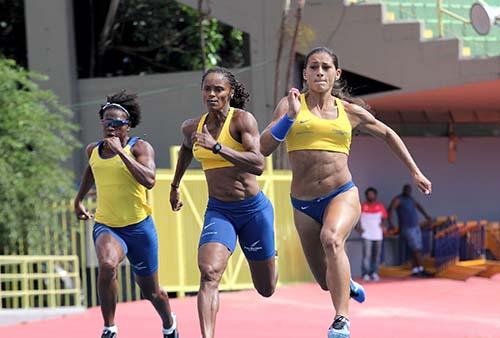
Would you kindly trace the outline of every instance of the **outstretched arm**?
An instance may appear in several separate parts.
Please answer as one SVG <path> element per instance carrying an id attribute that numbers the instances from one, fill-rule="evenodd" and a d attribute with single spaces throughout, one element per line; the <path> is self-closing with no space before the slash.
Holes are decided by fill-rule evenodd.
<path id="1" fill-rule="evenodd" d="M 432 193 L 432 184 L 422 173 L 413 159 L 407 148 L 399 136 L 389 127 L 377 119 L 370 113 L 360 106 L 349 103 L 343 102 L 353 128 L 359 128 L 360 130 L 382 139 L 389 145 L 392 150 L 405 164 L 408 168 L 417 186 L 423 193 L 428 194 Z"/>
<path id="2" fill-rule="evenodd" d="M 288 96 L 281 99 L 274 112 L 273 120 L 263 131 L 260 138 L 260 151 L 264 156 L 268 156 L 277 149 L 284 139 L 300 110 L 300 93 L 298 89 L 292 88 L 289 92 Z"/>
<path id="3" fill-rule="evenodd" d="M 241 136 L 241 140 L 244 151 L 240 152 L 225 146 L 222 147 L 219 153 L 223 158 L 232 163 L 237 167 L 254 175 L 261 175 L 264 167 L 264 159 L 260 151 L 260 142 L 257 122 L 251 113 L 243 111 L 237 111 L 239 112 L 233 116 L 234 125 Z M 203 126 L 202 133 L 196 133 L 194 138 L 198 145 L 211 150 L 217 142 L 208 131 L 206 126 Z"/>

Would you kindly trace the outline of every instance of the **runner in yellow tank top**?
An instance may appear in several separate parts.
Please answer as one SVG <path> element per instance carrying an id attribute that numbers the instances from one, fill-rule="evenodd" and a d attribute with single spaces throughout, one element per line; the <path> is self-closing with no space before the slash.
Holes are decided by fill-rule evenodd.
<path id="1" fill-rule="evenodd" d="M 181 130 L 184 139 L 181 147 L 170 194 L 170 203 L 174 211 L 179 211 L 182 206 L 179 191 L 179 185 L 186 170 L 194 157 L 201 162 L 207 181 L 209 198 L 198 246 L 198 264 L 201 276 L 198 297 L 198 311 L 202 338 L 213 338 L 215 334 L 215 323 L 219 306 L 218 289 L 219 283 L 238 239 L 249 265 L 253 283 L 257 291 L 264 297 L 270 297 L 274 292 L 278 277 L 275 254 L 273 206 L 260 189 L 255 176 L 262 174 L 264 163 L 259 144 L 260 136 L 256 120 L 251 113 L 243 110 L 249 96 L 244 86 L 226 69 L 217 67 L 208 70 L 202 77 L 202 97 L 208 111 L 200 118 L 186 120 L 182 125 Z"/>
<path id="2" fill-rule="evenodd" d="M 356 128 L 384 140 L 409 169 L 419 189 L 427 194 L 431 192 L 431 183 L 418 168 L 399 136 L 390 128 L 376 119 L 368 111 L 358 104 L 347 102 L 355 100 L 349 97 L 339 88 L 337 82 L 341 75 L 337 57 L 329 48 L 319 47 L 310 51 L 306 57 L 303 76 L 308 88 L 303 96 L 295 87 L 290 90 L 288 96 L 282 99 L 275 110 L 274 119 L 261 135 L 261 151 L 266 156 L 270 155 L 286 138 L 293 177 L 291 188 L 292 204 L 294 208 L 294 218 L 304 252 L 311 270 L 316 280 L 324 290 L 329 290 L 336 313 L 332 324 L 328 330 L 328 338 L 346 338 L 350 336 L 348 313 L 350 296 L 359 301 L 364 301 L 364 292 L 360 285 L 350 280 L 350 266 L 344 247 L 347 238 L 360 217 L 360 205 L 358 191 L 353 182 L 348 166 L 348 158 L 352 129 Z M 360 99 L 355 101 L 363 105 Z"/>
<path id="3" fill-rule="evenodd" d="M 163 338 L 178 338 L 175 317 L 171 312 L 167 293 L 160 289 L 157 272 L 158 268 L 158 241 L 155 226 L 151 216 L 151 209 L 146 200 L 146 189 L 151 189 L 155 183 L 155 172 L 154 151 L 150 144 L 135 137 L 129 137 L 128 131 L 139 124 L 141 117 L 141 111 L 135 95 L 123 91 L 107 98 L 108 102 L 98 112 L 103 128 L 104 137 L 102 141 L 89 144 L 86 150 L 90 163 L 85 169 L 79 191 L 75 199 L 75 213 L 80 220 L 95 219 L 93 234 L 99 269 L 98 280 L 98 291 L 104 323 L 104 327 L 101 338 L 115 338 L 117 334 L 117 327 L 114 322 L 116 303 L 118 293 L 117 270 L 120 264 L 127 256 L 133 268 L 142 295 L 151 302 L 163 321 Z M 95 182 L 97 197 L 97 208 L 95 217 L 83 206 L 83 199 Z"/>

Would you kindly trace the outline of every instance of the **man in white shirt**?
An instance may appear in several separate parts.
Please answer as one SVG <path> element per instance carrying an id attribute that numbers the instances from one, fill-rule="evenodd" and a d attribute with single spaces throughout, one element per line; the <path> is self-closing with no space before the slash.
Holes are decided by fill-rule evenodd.
<path id="1" fill-rule="evenodd" d="M 380 280 L 378 272 L 380 261 L 383 236 L 384 226 L 384 222 L 387 218 L 387 212 L 383 204 L 377 200 L 377 190 L 372 187 L 368 187 L 365 192 L 366 201 L 361 204 L 361 209 L 360 226 L 357 228 L 363 239 L 363 250 L 362 269 L 363 281 L 376 281 Z"/>

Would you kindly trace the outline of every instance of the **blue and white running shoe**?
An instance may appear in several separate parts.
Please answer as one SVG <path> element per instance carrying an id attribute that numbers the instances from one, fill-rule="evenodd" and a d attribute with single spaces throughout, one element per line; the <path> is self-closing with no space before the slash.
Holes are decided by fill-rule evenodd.
<path id="1" fill-rule="evenodd" d="M 365 291 L 362 285 L 358 283 L 351 279 L 350 280 L 350 297 L 357 301 L 357 302 L 361 303 L 365 301 L 366 297 Z"/>
<path id="2" fill-rule="evenodd" d="M 328 330 L 328 338 L 350 338 L 350 325 L 349 321 L 346 317 L 340 316 L 338 316 L 334 321 Z"/>

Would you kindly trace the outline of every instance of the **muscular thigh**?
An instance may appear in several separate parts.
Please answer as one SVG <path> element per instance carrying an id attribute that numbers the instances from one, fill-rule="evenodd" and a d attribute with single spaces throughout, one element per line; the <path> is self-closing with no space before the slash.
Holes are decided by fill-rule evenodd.
<path id="1" fill-rule="evenodd" d="M 358 221 L 361 213 L 358 189 L 355 187 L 337 196 L 331 200 L 326 209 L 324 214 L 322 232 L 330 232 L 338 236 L 344 240 L 347 238 Z"/>
<path id="2" fill-rule="evenodd" d="M 324 251 L 320 241 L 321 225 L 313 219 L 305 214 L 295 209 L 294 210 L 294 218 L 295 224 L 307 262 L 317 282 L 321 285 L 326 287 L 326 282 L 325 278 L 326 274 L 326 263 Z"/>

